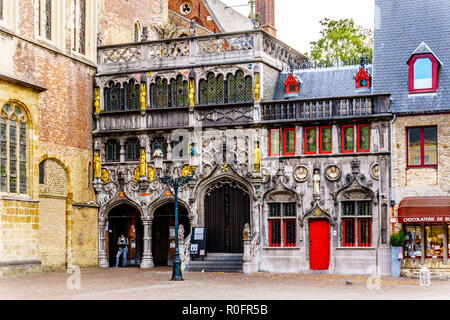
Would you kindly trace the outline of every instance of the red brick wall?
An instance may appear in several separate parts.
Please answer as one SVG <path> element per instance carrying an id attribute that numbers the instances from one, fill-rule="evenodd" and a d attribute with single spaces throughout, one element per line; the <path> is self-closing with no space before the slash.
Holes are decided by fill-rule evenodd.
<path id="1" fill-rule="evenodd" d="M 207 17 L 211 15 L 210 14 L 205 6 L 201 0 L 169 0 L 169 10 L 181 15 L 187 19 L 196 21 L 196 23 L 209 30 L 215 33 L 219 33 L 220 29 L 213 20 L 208 21 Z M 191 3 L 191 11 L 189 14 L 185 15 L 182 14 L 180 9 L 181 5 L 186 2 Z M 199 4 L 200 6 L 200 15 L 199 12 Z"/>
<path id="2" fill-rule="evenodd" d="M 256 0 L 256 4 L 255 8 L 257 13 L 260 13 L 261 17 L 261 26 L 263 30 L 274 36 L 276 36 L 275 22 L 275 8 L 274 1 L 276 0 Z"/>

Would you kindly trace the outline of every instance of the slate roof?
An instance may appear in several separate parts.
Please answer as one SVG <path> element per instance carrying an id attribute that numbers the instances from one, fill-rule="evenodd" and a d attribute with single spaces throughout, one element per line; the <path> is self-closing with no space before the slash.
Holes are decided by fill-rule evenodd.
<path id="1" fill-rule="evenodd" d="M 371 88 L 357 89 L 355 77 L 360 69 L 361 65 L 323 68 L 295 70 L 293 72 L 294 77 L 301 80 L 298 97 L 290 95 L 288 99 L 309 99 L 329 97 L 352 96 L 362 94 L 371 94 Z M 289 74 L 288 70 L 279 73 L 278 79 L 276 85 L 273 100 L 286 100 L 284 82 Z M 364 67 L 368 73 L 372 75 L 372 66 L 368 65 Z"/>
<path id="2" fill-rule="evenodd" d="M 233 32 L 253 30 L 254 26 L 250 19 L 224 3 L 219 0 L 202 0 L 205 6 L 208 10 L 211 15 L 219 28 L 221 32 Z"/>
<path id="3" fill-rule="evenodd" d="M 379 93 L 390 92 L 392 101 L 390 111 L 397 113 L 420 113 L 450 111 L 450 43 L 449 39 L 450 29 L 450 0 L 410 0 L 406 1 L 376 0 L 375 5 L 377 9 L 375 17 L 374 44 L 373 71 L 373 93 Z M 408 81 L 408 62 L 412 55 L 420 53 L 432 53 L 440 61 L 437 92 L 424 94 L 409 94 Z"/>

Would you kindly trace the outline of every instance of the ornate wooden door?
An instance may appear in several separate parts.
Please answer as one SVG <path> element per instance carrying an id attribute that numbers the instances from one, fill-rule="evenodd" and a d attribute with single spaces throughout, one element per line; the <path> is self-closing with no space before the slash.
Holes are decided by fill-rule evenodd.
<path id="1" fill-rule="evenodd" d="M 327 220 L 311 220 L 309 223 L 309 239 L 310 243 L 309 247 L 310 265 L 310 269 L 315 270 L 327 270 L 329 267 L 329 250 L 330 252 L 329 243 L 330 238 L 329 233 L 329 224 Z"/>
<path id="2" fill-rule="evenodd" d="M 236 183 L 231 181 L 220 181 L 209 188 L 205 196 L 205 225 L 207 234 L 206 237 L 206 247 L 207 253 L 242 253 L 243 249 L 242 234 L 245 223 L 249 223 L 250 219 L 250 201 L 248 193 L 243 187 Z"/>

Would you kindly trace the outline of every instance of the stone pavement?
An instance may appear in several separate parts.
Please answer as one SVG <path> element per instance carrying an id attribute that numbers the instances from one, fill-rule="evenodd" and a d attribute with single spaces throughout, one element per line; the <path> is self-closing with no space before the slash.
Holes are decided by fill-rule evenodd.
<path id="1" fill-rule="evenodd" d="M 256 273 L 250 275 L 231 273 L 182 272 L 184 281 L 175 282 L 171 281 L 171 267 L 160 267 L 152 269 L 129 268 L 109 269 L 92 268 L 79 270 L 70 274 L 64 271 L 44 272 L 40 274 L 23 275 L 7 278 L 0 278 L 0 300 L 7 300 L 113 300 L 362 300 L 420 300 L 427 299 L 450 300 L 450 280 L 432 280 L 430 287 L 419 286 L 419 279 L 382 277 L 377 281 L 369 282 L 374 279 L 368 276 L 350 275 L 329 275 Z"/>

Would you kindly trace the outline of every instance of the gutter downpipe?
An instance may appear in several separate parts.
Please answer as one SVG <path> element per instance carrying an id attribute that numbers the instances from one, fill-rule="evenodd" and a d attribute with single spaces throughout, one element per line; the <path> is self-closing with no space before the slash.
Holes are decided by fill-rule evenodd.
<path id="1" fill-rule="evenodd" d="M 393 125 L 396 119 L 396 115 L 394 112 L 394 116 L 390 124 L 390 154 L 391 152 L 390 159 L 390 199 L 391 213 L 391 217 L 394 217 L 394 210 L 395 204 L 394 193 L 394 189 L 393 168 Z M 391 232 L 395 231 L 394 230 L 394 224 L 392 224 Z"/>

